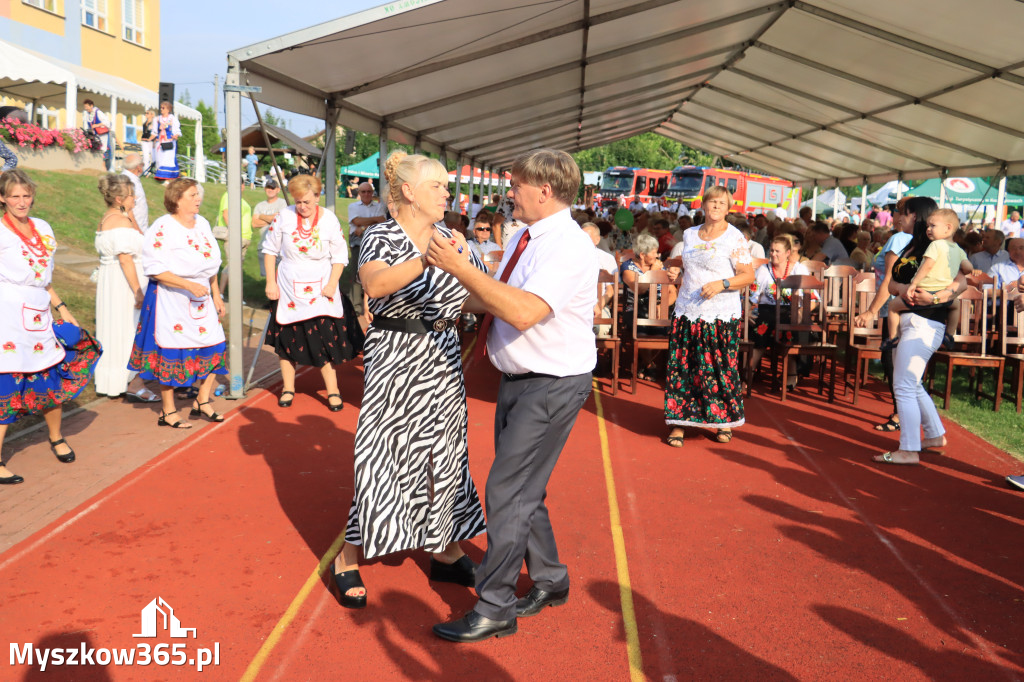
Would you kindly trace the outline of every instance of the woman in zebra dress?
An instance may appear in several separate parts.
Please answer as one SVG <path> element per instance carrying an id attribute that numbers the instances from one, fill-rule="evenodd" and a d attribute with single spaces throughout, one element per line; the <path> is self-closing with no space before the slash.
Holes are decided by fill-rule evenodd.
<path id="1" fill-rule="evenodd" d="M 431 553 L 430 579 L 474 586 L 476 567 L 458 544 L 485 531 L 483 510 L 468 468 L 466 397 L 456 324 L 468 293 L 453 276 L 427 265 L 425 254 L 435 229 L 459 243 L 476 267 L 487 271 L 459 234 L 454 236 L 442 222 L 448 196 L 446 170 L 441 163 L 423 156 L 396 152 L 388 158 L 385 171 L 394 219 L 366 228 L 360 253 L 359 274 L 373 319 L 364 344 L 365 387 L 355 440 L 355 493 L 349 516 L 345 543 L 334 564 L 334 579 L 342 606 L 361 609 L 366 603 L 366 591 L 358 571 L 359 545 L 366 559 L 398 551 L 421 548 Z"/>

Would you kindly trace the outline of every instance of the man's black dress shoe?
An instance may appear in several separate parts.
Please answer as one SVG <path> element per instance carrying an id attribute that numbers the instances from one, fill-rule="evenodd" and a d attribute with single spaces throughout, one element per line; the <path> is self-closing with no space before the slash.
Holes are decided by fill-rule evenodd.
<path id="1" fill-rule="evenodd" d="M 515 618 L 508 620 L 493 620 L 485 617 L 474 611 L 470 611 L 462 618 L 451 622 L 438 624 L 432 627 L 434 634 L 443 639 L 455 642 L 475 642 L 494 637 L 503 637 L 515 634 L 517 630 L 517 622 Z"/>
<path id="2" fill-rule="evenodd" d="M 431 557 L 430 564 L 430 580 L 453 583 L 469 587 L 475 587 L 475 572 L 477 567 L 468 556 L 464 555 L 452 564 L 446 564 Z"/>
<path id="3" fill-rule="evenodd" d="M 569 591 L 568 587 L 563 590 L 552 592 L 548 592 L 533 586 L 526 596 L 517 600 L 516 607 L 516 613 L 517 617 L 526 617 L 537 615 L 545 607 L 550 607 L 562 605 L 566 603 Z"/>

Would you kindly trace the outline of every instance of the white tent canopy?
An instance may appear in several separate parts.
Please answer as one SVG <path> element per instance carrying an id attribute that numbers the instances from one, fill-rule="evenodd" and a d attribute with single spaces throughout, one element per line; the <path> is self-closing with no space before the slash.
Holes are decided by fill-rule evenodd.
<path id="1" fill-rule="evenodd" d="M 324 119 L 329 131 L 337 124 L 381 136 L 384 155 L 388 138 L 490 169 L 507 168 L 518 153 L 541 145 L 572 152 L 653 131 L 747 167 L 795 181 L 802 186 L 845 186 L 948 175 L 983 176 L 1024 171 L 1024 47 L 1017 30 L 1024 22 L 1024 1 L 976 0 L 968 8 L 957 0 L 570 0 L 556 1 L 402 0 L 229 51 L 227 87 L 259 86 L 258 102 Z M 226 93 L 229 159 L 237 155 L 239 93 Z M 239 230 L 240 190 L 228 183 L 232 234 Z M 232 341 L 232 396 L 241 393 L 239 341 Z M 328 197 L 333 194 L 333 138 L 327 140 Z"/>

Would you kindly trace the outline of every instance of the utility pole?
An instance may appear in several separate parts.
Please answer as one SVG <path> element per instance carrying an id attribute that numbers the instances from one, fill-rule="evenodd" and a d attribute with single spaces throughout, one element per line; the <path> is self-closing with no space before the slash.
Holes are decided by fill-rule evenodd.
<path id="1" fill-rule="evenodd" d="M 214 77 L 213 110 L 215 116 L 214 125 L 214 129 L 219 129 L 219 115 L 218 102 L 220 86 L 219 74 L 215 74 Z"/>

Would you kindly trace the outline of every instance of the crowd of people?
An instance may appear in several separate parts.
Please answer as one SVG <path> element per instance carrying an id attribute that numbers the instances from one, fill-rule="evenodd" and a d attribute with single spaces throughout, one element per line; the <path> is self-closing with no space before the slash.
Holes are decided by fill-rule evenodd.
<path id="1" fill-rule="evenodd" d="M 299 174 L 287 184 L 292 206 L 279 199 L 276 182 L 265 186 L 266 198 L 251 213 L 271 307 L 267 343 L 279 357 L 283 385 L 277 406 L 287 410 L 295 398 L 296 365 L 319 368 L 331 412 L 345 407 L 336 369 L 362 352 L 365 382 L 353 453 L 354 494 L 343 524 L 346 540 L 332 565 L 332 586 L 342 607 L 363 609 L 369 601 L 359 561 L 416 548 L 430 553 L 430 579 L 476 588 L 478 601 L 464 616 L 433 626 L 436 636 L 459 643 L 512 635 L 519 619 L 568 601 L 569 569 L 560 559 L 545 500 L 547 483 L 590 388 L 597 357 L 594 316 L 616 303 L 597 291 L 599 270 L 620 277 L 625 309 L 647 305 L 629 294 L 638 277 L 664 270 L 661 293 L 673 301 L 666 353 L 647 355 L 633 370 L 647 380 L 663 380 L 667 445 L 685 448 L 687 429 L 703 429 L 725 444 L 745 422 L 743 381 L 738 355 L 745 295 L 753 305 L 754 364 L 774 342 L 775 307 L 792 296 L 782 281 L 809 272 L 806 263 L 855 264 L 874 270 L 879 291 L 863 317 L 889 316 L 897 333 L 882 355 L 895 410 L 879 430 L 900 432 L 899 449 L 874 457 L 882 464 L 918 464 L 921 451 L 946 445 L 943 424 L 921 381 L 928 359 L 942 344 L 951 310 L 969 275 L 982 270 L 1002 282 L 1024 281 L 1024 240 L 1014 237 L 1002 252 L 1002 232 L 990 229 L 975 239 L 931 199 L 909 198 L 863 223 L 814 220 L 808 209 L 796 219 L 736 213 L 729 190 L 713 186 L 702 196 L 700 212 L 636 210 L 630 227 L 573 205 L 581 173 L 568 153 L 541 148 L 521 155 L 513 165 L 510 192 L 465 217 L 452 210 L 445 166 L 427 157 L 396 152 L 386 160 L 387 195 L 376 202 L 372 185 L 362 184 L 348 212 L 349 242 L 336 215 L 320 206 L 321 181 Z M 212 394 L 216 375 L 226 373 L 220 252 L 214 230 L 199 213 L 204 191 L 194 179 L 176 178 L 164 184 L 165 214 L 150 223 L 144 190 L 137 180 L 145 161 L 129 154 L 123 173 L 101 176 L 97 188 L 106 208 L 97 229 L 96 341 L 82 328 L 52 286 L 54 231 L 31 213 L 37 187 L 21 170 L 0 175 L 5 228 L 0 234 L 0 303 L 11 314 L 0 316 L 0 439 L 16 418 L 41 411 L 53 453 L 60 462 L 74 462 L 75 454 L 61 432 L 61 405 L 78 395 L 95 371 L 97 392 L 162 403 L 158 425 L 183 430 L 192 425 L 177 409 L 178 392 L 191 389 L 188 417 L 220 422 Z M 466 313 L 480 315 L 477 347 L 501 373 L 495 416 L 494 459 L 486 483 L 485 510 L 468 468 L 468 420 L 459 325 Z M 486 533 L 487 549 L 480 566 L 467 556 L 461 543 Z M 524 560 L 533 587 L 521 598 L 515 588 Z M 345 269 L 353 269 L 360 289 L 340 291 Z M 0 463 L 0 485 L 24 481 Z M 358 319 L 357 298 L 370 326 L 364 331 Z M 502 255 L 496 269 L 484 262 L 496 251 Z"/>

